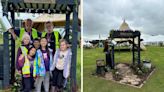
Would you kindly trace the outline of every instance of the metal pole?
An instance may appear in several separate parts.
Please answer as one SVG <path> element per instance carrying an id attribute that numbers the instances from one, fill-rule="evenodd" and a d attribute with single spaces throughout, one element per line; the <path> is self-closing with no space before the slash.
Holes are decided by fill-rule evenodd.
<path id="1" fill-rule="evenodd" d="M 77 45 L 78 39 L 77 41 L 78 37 L 78 12 L 77 7 L 79 7 L 75 4 L 74 6 L 73 4 L 73 15 L 72 30 L 72 55 L 71 70 L 71 92 L 76 92 L 76 86 L 77 88 L 76 79 L 76 69 L 77 55 Z"/>

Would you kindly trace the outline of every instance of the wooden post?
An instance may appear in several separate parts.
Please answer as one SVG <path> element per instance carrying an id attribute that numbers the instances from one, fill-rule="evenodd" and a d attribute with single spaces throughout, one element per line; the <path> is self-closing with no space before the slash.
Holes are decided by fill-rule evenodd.
<path id="1" fill-rule="evenodd" d="M 11 62 L 11 69 L 10 67 L 11 71 L 11 78 L 10 83 L 13 84 L 15 80 L 15 41 L 11 36 L 11 52 L 13 52 L 11 55 L 11 59 L 12 57 Z M 12 9 L 11 14 L 12 24 L 14 28 L 15 26 L 15 14 L 13 10 Z"/>
<path id="2" fill-rule="evenodd" d="M 3 43 L 4 41 L 3 46 L 3 51 L 4 49 L 3 54 L 3 79 L 2 83 L 3 87 L 1 88 L 5 88 L 9 86 L 10 82 L 10 60 L 9 45 L 9 33 L 8 32 L 4 32 L 3 35 Z M 3 8 L 3 16 L 6 16 L 8 19 L 8 0 L 5 1 L 5 6 Z"/>
<path id="3" fill-rule="evenodd" d="M 78 14 L 77 10 L 78 12 L 77 8 L 78 10 L 77 6 L 78 7 L 75 3 L 75 5 L 73 5 L 73 15 L 72 30 L 72 55 L 71 70 L 71 92 L 76 92 L 76 86 L 77 88 L 76 79 L 76 70 L 77 56 L 77 45 L 78 39 L 77 41 L 78 37 Z"/>
<path id="4" fill-rule="evenodd" d="M 140 34 L 139 32 L 138 41 L 138 50 L 137 48 L 138 54 L 138 60 L 137 58 L 138 62 L 138 65 L 140 65 Z"/>
<path id="5" fill-rule="evenodd" d="M 4 48 L 3 57 L 3 88 L 5 88 L 9 86 L 10 82 L 9 83 L 10 79 L 10 59 L 9 46 L 9 33 L 7 32 L 6 31 L 3 35 L 3 39 L 4 43 L 3 48 Z"/>
<path id="6" fill-rule="evenodd" d="M 111 58 L 112 62 L 112 67 L 110 67 L 114 69 L 115 65 L 114 54 L 114 45 L 112 45 L 112 55 L 111 53 L 112 57 L 111 55 L 112 60 Z"/>
<path id="7" fill-rule="evenodd" d="M 69 42 L 70 42 L 69 37 L 70 31 L 69 33 L 70 29 L 70 13 L 68 13 L 70 12 L 66 13 L 66 18 L 65 31 L 65 39 Z"/>
<path id="8" fill-rule="evenodd" d="M 135 51 L 134 44 L 135 46 L 134 41 L 134 35 L 132 39 L 133 39 L 132 42 L 133 40 L 132 45 L 132 50 L 133 60 L 132 61 L 134 66 L 135 62 Z"/>

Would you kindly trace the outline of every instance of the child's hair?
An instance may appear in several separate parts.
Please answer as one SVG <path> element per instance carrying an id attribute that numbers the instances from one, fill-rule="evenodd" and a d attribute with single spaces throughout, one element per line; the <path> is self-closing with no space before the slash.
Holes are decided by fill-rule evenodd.
<path id="1" fill-rule="evenodd" d="M 35 38 L 33 41 L 32 46 L 35 47 L 34 44 L 35 41 L 38 41 L 40 44 L 40 39 L 39 38 Z M 40 47 L 40 46 L 39 45 L 39 47 Z"/>
<path id="2" fill-rule="evenodd" d="M 40 39 L 39 38 L 35 38 L 33 41 L 33 42 L 38 41 L 40 42 Z"/>
<path id="3" fill-rule="evenodd" d="M 48 52 L 49 55 L 48 43 L 48 39 L 47 41 L 46 37 L 42 37 L 40 38 L 40 42 L 41 42 L 42 39 L 46 39 L 47 43 L 46 47 L 46 51 Z M 42 47 L 40 43 L 40 49 L 41 51 L 42 49 Z"/>
<path id="4" fill-rule="evenodd" d="M 22 38 L 22 45 L 24 45 L 23 40 L 27 37 L 29 40 L 29 45 L 31 40 L 31 39 L 29 34 L 25 32 Z"/>
<path id="5" fill-rule="evenodd" d="M 30 34 L 29 36 L 29 34 L 25 32 L 22 38 L 22 42 L 26 37 L 30 39 L 31 42 Z"/>
<path id="6" fill-rule="evenodd" d="M 63 39 L 60 39 L 59 43 L 62 44 L 60 43 L 65 42 L 67 44 L 68 44 L 67 40 Z"/>
<path id="7" fill-rule="evenodd" d="M 59 43 L 61 44 L 63 41 L 67 46 L 67 50 L 70 46 L 68 44 L 70 43 L 66 42 L 68 41 L 64 39 L 60 39 Z"/>
<path id="8" fill-rule="evenodd" d="M 41 37 L 40 39 L 40 43 L 42 39 L 46 39 L 47 43 L 47 47 L 48 45 L 48 41 L 46 37 Z"/>
<path id="9" fill-rule="evenodd" d="M 36 48 L 32 46 L 32 48 L 31 46 L 28 50 L 28 55 L 30 52 L 30 50 L 34 48 L 35 50 Z M 32 55 L 33 58 L 35 58 L 36 53 L 33 57 Z"/>

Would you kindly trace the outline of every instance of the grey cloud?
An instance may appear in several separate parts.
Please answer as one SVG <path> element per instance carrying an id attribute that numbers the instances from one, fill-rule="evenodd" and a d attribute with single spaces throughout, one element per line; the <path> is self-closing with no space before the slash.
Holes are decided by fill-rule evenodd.
<path id="1" fill-rule="evenodd" d="M 143 33 L 154 35 L 160 34 L 164 34 L 164 1 L 162 0 L 84 0 L 84 36 L 88 36 L 90 37 L 93 35 L 97 35 L 99 34 L 108 36 L 109 30 L 114 29 L 118 29 L 124 18 L 127 22 L 132 29 L 136 29 L 141 31 Z"/>

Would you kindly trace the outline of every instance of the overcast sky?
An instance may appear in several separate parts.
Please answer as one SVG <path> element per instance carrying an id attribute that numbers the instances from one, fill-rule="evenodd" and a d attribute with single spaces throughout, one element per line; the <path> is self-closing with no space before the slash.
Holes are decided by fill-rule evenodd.
<path id="1" fill-rule="evenodd" d="M 34 14 L 24 13 L 20 13 L 18 17 L 18 14 L 16 12 L 15 15 L 16 19 L 23 19 L 24 20 L 28 18 L 34 19 L 39 16 L 38 14 Z M 2 9 L 1 0 L 0 1 L 0 19 L 2 16 Z"/>
<path id="2" fill-rule="evenodd" d="M 98 38 L 100 33 L 101 37 L 107 37 L 109 33 L 109 30 L 114 29 L 119 29 L 119 27 L 123 21 L 124 18 L 129 25 L 131 29 L 140 30 L 142 33 L 147 34 L 154 35 L 163 34 L 164 36 L 164 0 L 82 0 L 84 1 L 83 5 L 84 5 L 83 11 L 84 17 L 84 39 L 87 38 L 89 39 L 94 38 Z"/>

